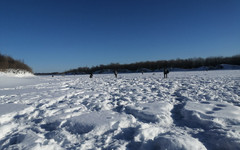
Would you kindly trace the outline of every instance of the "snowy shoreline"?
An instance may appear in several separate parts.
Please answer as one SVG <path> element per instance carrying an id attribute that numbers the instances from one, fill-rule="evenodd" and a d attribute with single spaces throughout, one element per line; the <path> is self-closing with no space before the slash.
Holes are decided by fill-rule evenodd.
<path id="1" fill-rule="evenodd" d="M 128 149 L 132 150 L 137 149 L 184 149 L 188 150 L 193 149 L 240 149 L 240 70 L 220 70 L 214 71 L 170 72 L 168 79 L 163 79 L 162 73 L 144 73 L 120 74 L 117 79 L 111 74 L 95 75 L 91 80 L 88 75 L 64 76 L 29 76 L 25 77 L 1 76 L 0 81 L 0 149 Z"/>

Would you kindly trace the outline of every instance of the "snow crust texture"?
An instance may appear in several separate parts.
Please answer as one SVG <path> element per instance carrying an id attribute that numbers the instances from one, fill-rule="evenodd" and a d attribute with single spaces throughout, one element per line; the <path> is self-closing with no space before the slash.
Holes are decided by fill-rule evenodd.
<path id="1" fill-rule="evenodd" d="M 89 76 L 30 76 L 24 77 L 6 76 L 1 76 L 0 81 L 0 149 L 54 149 L 58 150 L 63 149 L 102 149 L 153 150 L 157 149 L 162 150 L 204 150 L 227 149 L 236 150 L 240 149 L 240 70 L 229 71 L 207 71 L 185 72 L 171 72 L 168 79 L 163 79 L 163 74 L 158 73 L 134 74 L 120 74 L 117 79 L 112 74 L 100 75 L 95 75 L 90 80 Z"/>

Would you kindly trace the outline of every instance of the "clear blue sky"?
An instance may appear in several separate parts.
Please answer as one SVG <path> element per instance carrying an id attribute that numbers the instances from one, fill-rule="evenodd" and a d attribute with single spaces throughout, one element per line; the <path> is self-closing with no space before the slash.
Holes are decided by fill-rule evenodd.
<path id="1" fill-rule="evenodd" d="M 74 68 L 87 66 L 91 67 L 96 65 L 113 63 L 131 63 L 141 61 L 168 60 L 168 59 L 217 56 L 231 56 L 236 54 L 240 54 L 240 0 L 0 0 L 0 53 L 9 55 L 16 59 L 20 59 L 33 68 L 34 72 L 52 72 L 56 71 L 60 72 Z"/>

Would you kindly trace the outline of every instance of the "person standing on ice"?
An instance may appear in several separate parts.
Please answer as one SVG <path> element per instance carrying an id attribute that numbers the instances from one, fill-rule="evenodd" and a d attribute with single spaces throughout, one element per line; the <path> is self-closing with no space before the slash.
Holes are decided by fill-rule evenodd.
<path id="1" fill-rule="evenodd" d="M 165 67 L 163 73 L 164 71 L 164 78 L 167 78 L 167 74 L 169 73 L 169 70 L 166 68 Z"/>
<path id="2" fill-rule="evenodd" d="M 115 69 L 114 74 L 117 79 L 117 71 Z"/>
<path id="3" fill-rule="evenodd" d="M 93 73 L 90 73 L 90 78 L 94 77 L 93 76 Z"/>

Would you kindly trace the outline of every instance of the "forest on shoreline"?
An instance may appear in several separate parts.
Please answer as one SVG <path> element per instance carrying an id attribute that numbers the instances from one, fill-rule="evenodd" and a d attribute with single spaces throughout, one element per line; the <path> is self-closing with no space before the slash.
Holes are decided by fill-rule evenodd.
<path id="1" fill-rule="evenodd" d="M 61 73 L 57 72 L 49 73 L 37 73 L 37 75 L 62 74 L 72 75 L 83 74 L 97 73 L 98 74 L 105 73 L 109 73 L 115 71 L 115 70 L 121 73 L 136 72 L 153 72 L 158 70 L 162 70 L 164 68 L 170 68 L 189 69 L 193 69 L 197 68 L 204 67 L 208 68 L 209 70 L 214 69 L 221 69 L 221 64 L 238 65 L 240 65 L 240 53 L 239 55 L 235 55 L 231 57 L 218 57 L 198 58 L 180 59 L 166 60 L 152 61 L 138 62 L 129 64 L 125 64 L 113 63 L 106 65 L 101 65 L 90 67 L 80 67 L 76 69 L 72 69 Z"/>
<path id="2" fill-rule="evenodd" d="M 0 53 L 0 71 L 4 72 L 9 69 L 19 70 L 23 70 L 28 71 L 28 72 L 33 73 L 32 68 L 27 65 L 22 61 L 13 59 L 13 58 L 9 56 L 3 55 Z"/>
<path id="3" fill-rule="evenodd" d="M 230 57 L 216 57 L 200 58 L 178 59 L 167 60 L 151 61 L 139 62 L 127 64 L 112 63 L 107 65 L 101 65 L 90 67 L 80 67 L 76 69 L 72 69 L 64 72 L 39 73 L 34 73 L 37 75 L 59 75 L 64 74 L 68 75 L 87 74 L 94 73 L 98 74 L 105 73 L 111 73 L 115 71 L 120 72 L 118 73 L 140 72 L 152 72 L 156 71 L 163 70 L 163 68 L 168 68 L 173 69 L 171 68 L 186 69 L 194 69 L 203 67 L 207 69 L 207 70 L 216 69 L 222 69 L 221 63 L 222 64 L 235 65 L 239 65 L 240 67 L 240 53 L 239 55 L 235 55 Z M 4 72 L 8 69 L 23 70 L 33 73 L 32 68 L 27 65 L 22 61 L 13 59 L 13 58 L 9 56 L 3 55 L 0 52 L 0 71 Z"/>

